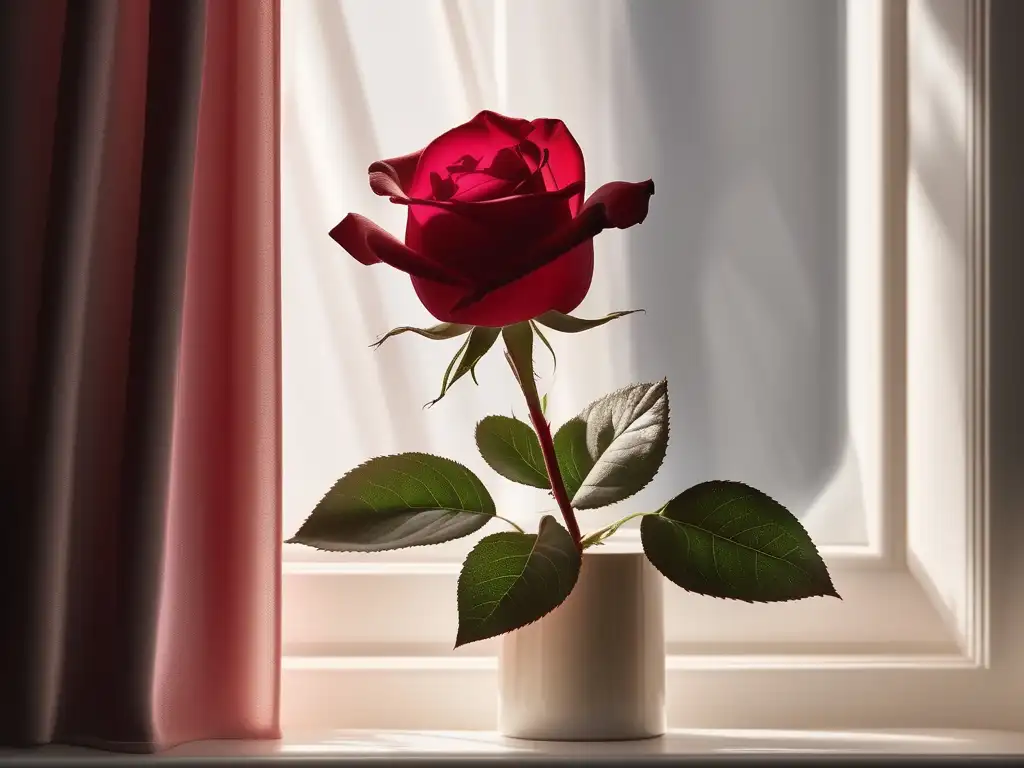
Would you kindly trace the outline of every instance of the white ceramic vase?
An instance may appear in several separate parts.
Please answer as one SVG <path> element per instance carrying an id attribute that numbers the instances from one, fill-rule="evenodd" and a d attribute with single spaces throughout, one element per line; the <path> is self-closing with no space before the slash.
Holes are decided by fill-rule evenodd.
<path id="1" fill-rule="evenodd" d="M 501 637 L 499 664 L 499 733 L 509 737 L 540 740 L 595 741 L 640 739 L 661 736 L 665 731 L 665 661 L 662 577 L 641 552 L 612 551 L 608 545 L 585 550 L 577 585 L 564 603 L 540 620 Z"/>

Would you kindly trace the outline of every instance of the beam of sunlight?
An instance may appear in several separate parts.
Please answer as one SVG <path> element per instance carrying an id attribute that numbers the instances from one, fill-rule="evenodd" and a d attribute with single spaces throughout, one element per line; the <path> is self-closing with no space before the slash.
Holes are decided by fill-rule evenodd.
<path id="1" fill-rule="evenodd" d="M 695 736 L 709 736 L 718 738 L 773 741 L 779 740 L 851 742 L 885 744 L 901 743 L 914 744 L 959 743 L 966 739 L 949 735 L 890 731 L 792 730 L 753 729 L 682 729 L 672 731 L 673 734 Z"/>
<path id="2" fill-rule="evenodd" d="M 909 8 L 910 49 L 912 53 L 912 71 L 916 81 L 909 92 L 911 112 L 917 114 L 912 127 L 915 142 L 923 142 L 922 146 L 927 146 L 944 133 L 950 135 L 961 148 L 966 144 L 966 102 L 963 98 L 966 88 L 965 53 L 962 40 L 956 35 L 957 30 L 944 29 L 938 14 L 938 3 L 921 1 L 910 3 Z M 948 22 L 966 24 L 965 19 L 947 19 Z M 952 9 L 957 9 L 956 4 L 946 4 Z"/>

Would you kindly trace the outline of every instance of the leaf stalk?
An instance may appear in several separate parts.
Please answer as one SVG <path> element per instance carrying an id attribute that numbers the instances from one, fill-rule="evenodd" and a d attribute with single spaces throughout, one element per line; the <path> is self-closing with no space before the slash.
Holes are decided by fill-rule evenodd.
<path id="1" fill-rule="evenodd" d="M 640 512 L 631 514 L 590 534 L 582 540 L 583 549 L 601 543 L 612 535 L 623 525 L 630 520 L 644 516 L 661 514 L 661 510 L 654 512 Z"/>

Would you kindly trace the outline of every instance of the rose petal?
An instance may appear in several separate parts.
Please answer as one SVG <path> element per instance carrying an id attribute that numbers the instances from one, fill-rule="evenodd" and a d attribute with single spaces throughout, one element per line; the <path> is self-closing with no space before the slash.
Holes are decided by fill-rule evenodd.
<path id="1" fill-rule="evenodd" d="M 524 139 L 519 146 L 527 160 L 531 163 L 534 169 L 540 165 L 543 153 L 541 149 L 533 142 L 528 139 Z"/>
<path id="2" fill-rule="evenodd" d="M 514 267 L 522 253 L 533 253 L 536 243 L 572 219 L 565 193 L 555 192 L 477 202 L 465 202 L 455 199 L 447 201 L 404 201 L 410 207 L 404 242 L 412 249 L 433 258 L 479 286 L 490 285 L 507 273 L 510 264 Z"/>
<path id="3" fill-rule="evenodd" d="M 448 173 L 465 173 L 475 171 L 480 161 L 480 158 L 475 158 L 469 155 L 464 155 L 455 163 L 447 166 Z"/>
<path id="4" fill-rule="evenodd" d="M 521 251 L 511 255 L 518 257 L 515 264 L 509 263 L 504 265 L 502 278 L 489 285 L 480 287 L 460 300 L 452 310 L 456 312 L 466 308 L 499 288 L 523 277 L 554 261 L 578 245 L 589 240 L 607 228 L 627 228 L 640 223 L 645 219 L 648 212 L 650 198 L 654 193 L 653 180 L 638 183 L 624 182 L 613 182 L 603 185 L 588 198 L 578 216 L 540 241 L 528 252 Z"/>
<path id="5" fill-rule="evenodd" d="M 546 190 L 546 186 L 544 178 L 545 168 L 540 168 L 531 174 L 531 175 L 512 190 L 512 195 L 530 195 L 543 194 Z M 580 192 L 582 192 L 582 182 L 580 182 Z M 557 192 L 564 193 L 564 189 Z"/>
<path id="6" fill-rule="evenodd" d="M 377 161 L 370 165 L 368 171 L 371 190 L 377 195 L 392 197 L 406 197 L 409 190 L 422 150 L 401 157 Z"/>
<path id="7" fill-rule="evenodd" d="M 562 189 L 534 194 L 511 196 L 487 200 L 474 201 L 455 198 L 450 200 L 437 200 L 418 198 L 398 198 L 391 201 L 412 207 L 425 206 L 446 210 L 468 218 L 482 225 L 494 227 L 525 222 L 542 210 L 552 206 L 561 206 L 566 198 L 571 198 L 582 192 L 583 181 Z"/>
<path id="8" fill-rule="evenodd" d="M 472 202 L 500 198 L 509 196 L 517 186 L 517 182 L 501 179 L 484 172 L 461 173 L 457 183 L 458 187 L 456 192 L 450 199 L 457 201 Z"/>
<path id="9" fill-rule="evenodd" d="M 601 211 L 605 222 L 601 228 L 614 228 L 625 229 L 643 222 L 648 214 L 650 197 L 655 193 L 654 182 L 650 179 L 639 183 L 619 181 L 606 183 L 599 188 L 587 199 L 582 211 L 597 210 Z"/>
<path id="10" fill-rule="evenodd" d="M 433 195 L 436 200 L 446 200 L 452 197 L 457 190 L 456 184 L 451 177 L 442 177 L 438 174 L 433 172 L 430 175 L 430 181 Z"/>
<path id="11" fill-rule="evenodd" d="M 378 195 L 396 198 L 412 196 L 427 197 L 431 171 L 444 175 L 448 172 L 475 170 L 482 157 L 494 155 L 504 148 L 517 144 L 536 167 L 545 148 L 549 150 L 549 167 L 543 171 L 547 189 L 553 191 L 585 180 L 583 155 L 577 143 L 562 121 L 554 119 L 538 119 L 531 122 L 486 110 L 479 113 L 470 121 L 443 134 L 423 149 L 400 157 L 376 161 L 368 169 L 371 190 Z M 569 204 L 574 216 L 583 202 L 583 189 Z M 424 172 L 417 177 L 416 171 L 425 154 Z M 461 156 L 453 160 L 447 154 L 461 151 Z M 473 149 L 474 155 L 468 154 L 467 147 Z"/>
<path id="12" fill-rule="evenodd" d="M 329 232 L 330 236 L 359 262 L 365 265 L 384 263 L 411 275 L 454 286 L 465 285 L 465 280 L 450 270 L 411 249 L 370 220 L 358 214 L 350 213 Z"/>
<path id="13" fill-rule="evenodd" d="M 410 184 L 402 187 L 409 196 L 426 199 L 430 193 L 429 173 L 434 172 L 444 175 L 447 171 L 447 166 L 465 155 L 491 159 L 500 149 L 516 144 L 533 129 L 527 120 L 509 117 L 486 110 L 477 114 L 472 120 L 448 131 L 432 141 L 422 151 Z"/>
<path id="14" fill-rule="evenodd" d="M 529 176 L 530 170 L 525 158 L 512 147 L 505 147 L 497 152 L 485 172 L 499 179 L 514 181 L 518 183 Z"/>
<path id="15" fill-rule="evenodd" d="M 417 294 L 423 304 L 434 317 L 443 322 L 456 322 L 482 326 L 498 327 L 528 320 L 553 309 L 563 313 L 573 312 L 586 296 L 592 280 L 594 263 L 592 241 L 586 241 L 555 261 L 507 285 L 497 289 L 470 305 L 458 310 L 453 309 L 469 291 L 414 277 L 412 281 Z"/>
<path id="16" fill-rule="evenodd" d="M 533 130 L 529 133 L 529 141 L 533 143 L 542 151 L 546 149 L 549 153 L 547 167 L 544 171 L 546 186 L 548 190 L 561 189 L 579 183 L 585 183 L 585 165 L 583 153 L 575 139 L 561 120 L 541 118 L 532 121 Z M 583 203 L 584 190 L 581 186 L 579 193 L 570 199 L 570 206 L 573 216 L 577 215 Z"/>

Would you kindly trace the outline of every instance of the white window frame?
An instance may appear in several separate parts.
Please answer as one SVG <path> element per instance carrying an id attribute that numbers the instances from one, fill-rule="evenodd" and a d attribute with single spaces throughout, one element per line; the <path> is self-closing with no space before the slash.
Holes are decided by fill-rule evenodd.
<path id="1" fill-rule="evenodd" d="M 871 261 L 849 285 L 874 312 L 857 326 L 850 353 L 860 344 L 880 344 L 869 407 L 877 409 L 878 433 L 865 436 L 880 449 L 876 470 L 865 475 L 873 546 L 867 549 L 822 548 L 843 601 L 821 599 L 764 606 L 717 601 L 666 588 L 669 726 L 674 727 L 756 728 L 1013 727 L 1012 681 L 1021 679 L 1022 653 L 995 655 L 989 649 L 1006 647 L 1014 615 L 1009 609 L 991 618 L 996 575 L 1022 580 L 1007 552 L 1000 561 L 990 558 L 989 539 L 1021 540 L 1007 509 L 1001 518 L 990 513 L 988 427 L 988 53 L 990 2 L 983 0 L 855 0 L 849 4 L 848 34 L 876 41 L 879 57 L 847 67 L 852 112 L 860 122 L 849 135 L 851 150 L 876 161 L 851 164 L 852 180 L 876 191 L 881 204 L 875 212 L 851 211 L 850 252 Z M 496 643 L 491 640 L 451 652 L 456 626 L 454 602 L 458 563 L 341 563 L 291 558 L 287 551 L 283 574 L 282 722 L 286 731 L 338 728 L 492 729 L 497 718 Z M 961 146 L 950 148 L 945 161 L 958 168 L 949 199 L 965 202 L 964 210 L 943 211 L 963 218 L 937 257 L 928 250 L 927 223 L 908 187 L 908 168 L 915 160 L 916 89 L 926 87 L 923 70 L 944 45 L 964 52 L 943 92 L 965 128 Z M 935 559 L 917 557 L 914 535 L 907 535 L 937 502 L 962 535 L 949 537 L 959 549 L 947 558 L 962 588 L 958 605 L 934 585 Z M 939 447 L 927 437 L 921 409 L 948 429 Z M 940 42 L 929 25 L 935 13 L 954 22 Z M 942 305 L 949 325 L 928 324 L 930 305 Z M 962 330 L 962 338 L 939 337 L 949 326 Z"/>

